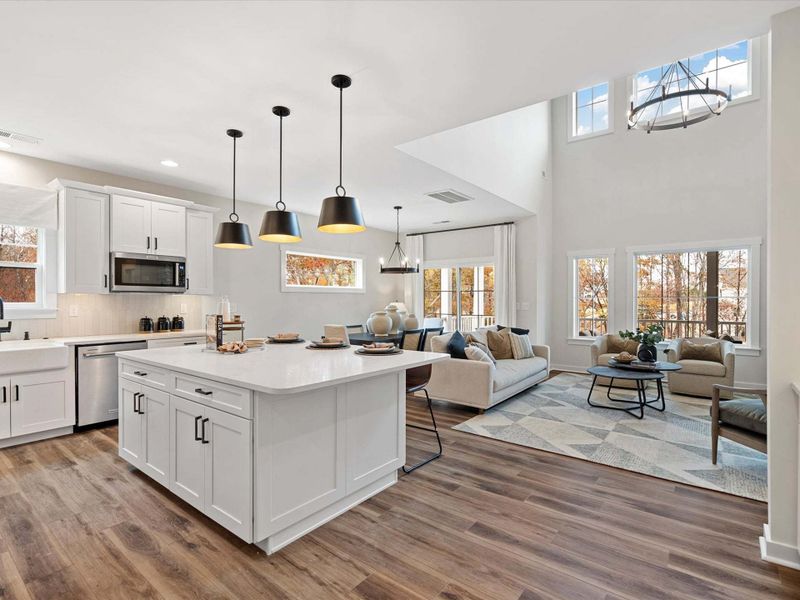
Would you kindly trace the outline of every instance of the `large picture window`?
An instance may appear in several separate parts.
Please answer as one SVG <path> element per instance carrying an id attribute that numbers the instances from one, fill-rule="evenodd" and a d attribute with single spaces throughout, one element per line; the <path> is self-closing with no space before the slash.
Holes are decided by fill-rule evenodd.
<path id="1" fill-rule="evenodd" d="M 753 245 L 738 247 L 711 249 L 653 252 L 639 252 L 634 255 L 636 325 L 640 328 L 656 323 L 663 326 L 666 339 L 711 335 L 715 337 L 730 336 L 734 341 L 753 346 L 752 336 L 755 274 Z"/>
<path id="2" fill-rule="evenodd" d="M 42 231 L 36 228 L 4 224 L 0 224 L 0 296 L 9 308 L 17 307 L 37 307 L 43 303 L 42 276 L 44 260 L 44 236 Z"/>
<path id="3" fill-rule="evenodd" d="M 354 292 L 364 292 L 363 269 L 363 258 L 358 256 L 339 256 L 290 250 L 282 250 L 282 291 Z"/>
<path id="4" fill-rule="evenodd" d="M 494 266 L 490 264 L 479 265 L 439 266 L 427 266 L 423 269 L 424 287 L 424 317 L 441 318 L 446 331 L 472 331 L 478 328 L 492 325 L 496 323 L 494 300 Z"/>

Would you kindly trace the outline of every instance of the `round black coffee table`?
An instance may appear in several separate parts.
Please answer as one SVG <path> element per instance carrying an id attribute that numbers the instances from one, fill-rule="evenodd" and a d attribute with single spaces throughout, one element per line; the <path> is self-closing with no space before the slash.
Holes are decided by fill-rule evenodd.
<path id="1" fill-rule="evenodd" d="M 624 411 L 641 420 L 644 416 L 644 407 L 647 406 L 662 413 L 665 409 L 665 405 L 662 382 L 665 375 L 657 370 L 642 370 L 626 369 L 604 366 L 594 366 L 586 370 L 593 375 L 593 381 L 587 399 L 588 404 L 593 407 L 597 407 L 614 410 Z M 614 402 L 634 405 L 629 407 L 604 405 L 592 403 L 591 396 L 598 377 L 610 378 L 607 394 L 607 398 Z M 631 400 L 611 397 L 611 391 L 614 379 L 633 381 L 636 386 L 638 400 Z M 647 398 L 645 386 L 647 381 L 655 381 L 657 386 L 657 396 L 651 400 Z M 660 406 L 656 405 L 660 402 Z"/>

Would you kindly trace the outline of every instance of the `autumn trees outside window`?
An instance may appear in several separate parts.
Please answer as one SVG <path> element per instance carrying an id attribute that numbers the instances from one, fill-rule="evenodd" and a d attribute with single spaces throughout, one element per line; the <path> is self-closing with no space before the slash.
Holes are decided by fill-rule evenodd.
<path id="1" fill-rule="evenodd" d="M 282 291 L 364 291 L 363 276 L 363 259 L 359 257 L 347 257 L 327 255 L 296 251 L 284 250 L 282 254 Z"/>
<path id="2" fill-rule="evenodd" d="M 494 299 L 494 266 L 490 264 L 443 267 L 428 266 L 423 269 L 424 289 L 424 317 L 442 318 L 445 331 L 472 331 L 478 328 L 492 325 L 496 323 Z"/>
<path id="3" fill-rule="evenodd" d="M 0 297 L 8 304 L 36 304 L 40 295 L 39 288 L 43 258 L 41 245 L 42 237 L 41 233 L 37 228 L 0 224 Z"/>
<path id="4" fill-rule="evenodd" d="M 609 332 L 610 264 L 610 259 L 608 255 L 585 256 L 574 257 L 572 261 L 573 273 L 573 304 L 574 324 L 573 337 L 595 337 Z"/>

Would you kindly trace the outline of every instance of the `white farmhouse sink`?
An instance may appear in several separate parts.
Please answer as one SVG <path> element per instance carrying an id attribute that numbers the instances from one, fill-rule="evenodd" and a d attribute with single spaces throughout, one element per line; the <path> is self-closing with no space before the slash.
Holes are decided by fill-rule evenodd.
<path id="1" fill-rule="evenodd" d="M 0 341 L 0 375 L 65 368 L 68 363 L 68 348 L 62 344 L 45 340 L 18 340 L 14 341 Z"/>

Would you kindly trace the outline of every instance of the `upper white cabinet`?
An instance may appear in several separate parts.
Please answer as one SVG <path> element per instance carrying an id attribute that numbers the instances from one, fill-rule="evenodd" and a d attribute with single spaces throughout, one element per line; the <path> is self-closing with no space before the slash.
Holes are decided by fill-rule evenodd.
<path id="1" fill-rule="evenodd" d="M 213 214 L 209 212 L 189 209 L 186 213 L 186 262 L 187 294 L 210 295 L 214 293 L 213 284 Z"/>
<path id="2" fill-rule="evenodd" d="M 182 206 L 152 201 L 134 197 L 114 194 L 111 199 L 111 251 L 120 252 L 143 253 L 167 256 L 186 257 L 186 208 Z"/>
<path id="3" fill-rule="evenodd" d="M 63 293 L 85 293 L 104 294 L 109 292 L 109 194 L 70 188 L 63 188 L 59 194 L 59 213 L 61 221 L 59 232 L 59 281 L 58 292 Z"/>

